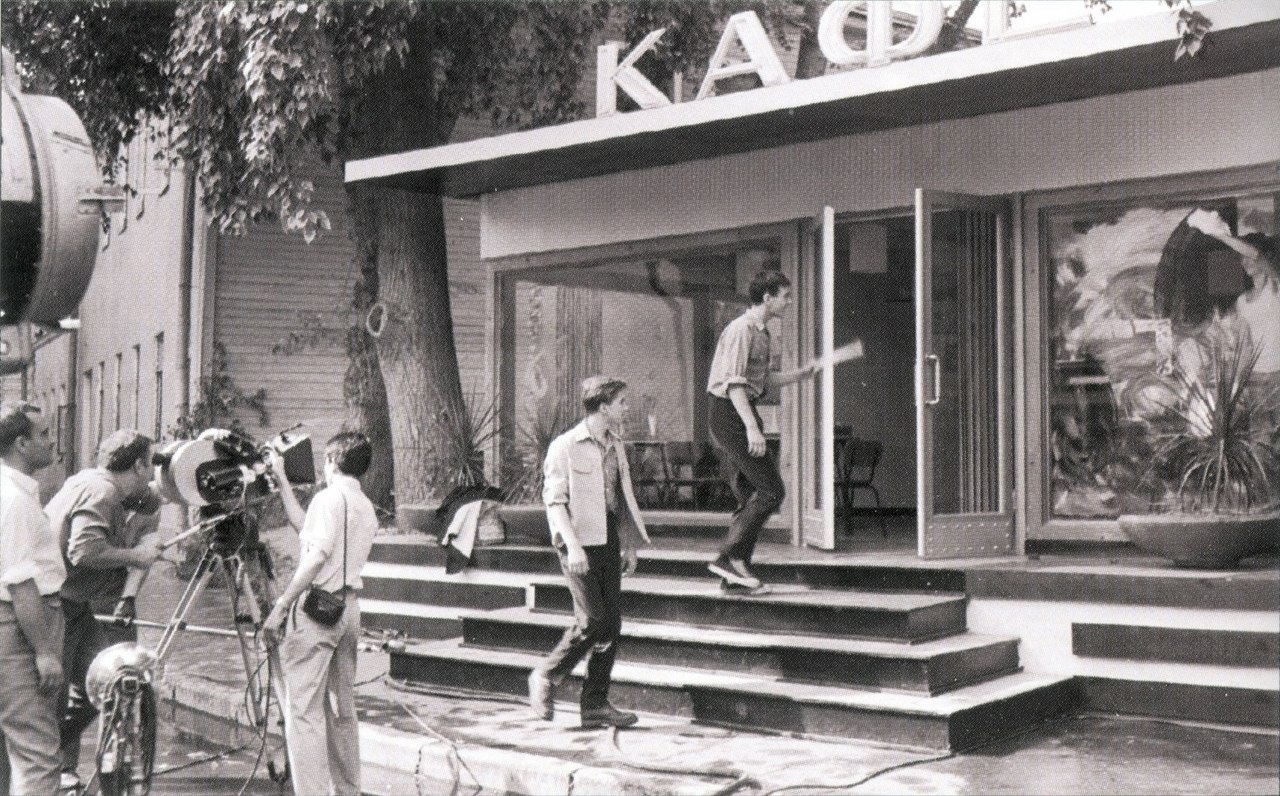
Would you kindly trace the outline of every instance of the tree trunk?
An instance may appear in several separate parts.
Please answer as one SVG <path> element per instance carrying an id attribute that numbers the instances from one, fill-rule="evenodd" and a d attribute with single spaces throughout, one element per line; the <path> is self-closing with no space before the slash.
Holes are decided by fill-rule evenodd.
<path id="1" fill-rule="evenodd" d="M 950 51 L 956 48 L 962 40 L 964 29 L 978 5 L 978 0 L 963 0 L 946 20 L 940 33 L 934 44 L 925 52 L 926 56 Z"/>
<path id="2" fill-rule="evenodd" d="M 388 399 L 392 445 L 395 458 L 395 494 L 397 504 L 429 502 L 441 497 L 438 471 L 458 454 L 447 431 L 449 417 L 461 417 L 466 410 L 460 385 L 449 296 L 443 208 L 440 196 L 383 188 L 372 189 L 377 216 L 376 241 L 381 302 L 385 308 L 383 328 L 375 344 Z"/>
<path id="3" fill-rule="evenodd" d="M 450 302 L 443 203 L 439 195 L 367 185 L 347 187 L 352 204 L 352 234 L 361 251 L 364 278 L 355 298 L 359 324 L 363 325 L 372 307 L 371 323 L 377 333 L 356 341 L 350 370 L 355 388 L 364 391 L 352 405 L 351 417 L 363 416 L 374 444 L 390 449 L 394 463 L 383 465 L 384 477 L 393 477 L 396 506 L 435 501 L 447 487 L 440 475 L 460 453 L 448 429 L 448 419 L 460 417 L 466 410 L 459 378 Z M 410 47 L 402 61 L 392 56 L 384 72 L 367 82 L 351 99 L 353 134 L 341 153 L 344 160 L 446 144 L 456 119 L 438 108 L 433 57 L 433 17 L 429 4 L 423 4 L 405 32 Z M 380 381 L 371 368 L 375 358 Z"/>
<path id="4" fill-rule="evenodd" d="M 366 188 L 348 188 L 349 214 L 358 230 L 355 261 L 359 274 L 353 289 L 352 307 L 355 320 L 347 335 L 348 366 L 344 381 L 344 396 L 347 412 L 344 428 L 363 431 L 371 439 L 373 454 L 370 469 L 362 480 L 364 490 L 384 520 L 394 518 L 394 463 L 389 410 L 385 386 L 379 367 L 375 341 L 366 330 L 365 320 L 370 309 L 378 299 L 378 281 L 376 248 L 368 231 L 374 228 L 367 215 L 374 209 Z"/>
<path id="5" fill-rule="evenodd" d="M 800 25 L 801 33 L 798 46 L 795 79 L 804 79 L 822 76 L 827 69 L 827 61 L 819 46 L 817 34 L 820 21 L 827 4 L 824 0 L 805 0 L 803 7 L 803 19 Z"/>

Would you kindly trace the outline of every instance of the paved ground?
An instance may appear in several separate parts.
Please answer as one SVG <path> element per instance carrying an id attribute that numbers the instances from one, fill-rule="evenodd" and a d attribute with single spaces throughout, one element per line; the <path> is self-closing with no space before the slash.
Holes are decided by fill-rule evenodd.
<path id="1" fill-rule="evenodd" d="M 366 789 L 374 793 L 496 794 L 516 790 L 535 793 L 790 794 L 868 793 L 973 794 L 1280 794 L 1280 744 L 1275 734 L 1249 734 L 1202 726 L 1099 716 L 1071 716 L 1010 740 L 953 757 L 862 744 L 830 742 L 742 732 L 658 716 L 643 716 L 640 727 L 615 733 L 579 730 L 573 707 L 561 704 L 554 724 L 530 719 L 524 706 L 508 701 L 406 692 L 385 682 L 385 655 L 362 652 L 357 694 L 362 721 L 362 750 L 366 759 Z M 177 701 L 229 716 L 241 702 L 246 675 L 233 640 L 188 634 L 181 636 L 165 672 Z M 144 589 L 139 611 L 145 619 L 167 620 L 184 585 L 165 566 L 156 570 Z M 218 769 L 193 767 L 186 778 L 174 776 L 159 792 L 199 792 L 204 776 L 210 791 L 224 792 L 217 778 L 242 780 L 253 759 L 240 756 Z M 226 592 L 209 590 L 189 620 L 198 624 L 227 624 Z M 182 711 L 163 711 L 161 720 L 214 738 L 220 733 Z M 251 792 L 273 792 L 261 772 Z M 143 641 L 154 643 L 157 631 L 143 631 Z M 243 733 L 218 739 L 244 743 Z"/>

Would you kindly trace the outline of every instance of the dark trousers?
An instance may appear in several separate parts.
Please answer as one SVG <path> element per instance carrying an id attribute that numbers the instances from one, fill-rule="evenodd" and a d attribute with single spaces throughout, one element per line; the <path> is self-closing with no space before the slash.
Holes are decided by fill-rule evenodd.
<path id="1" fill-rule="evenodd" d="M 556 547 L 572 598 L 575 621 L 539 668 L 553 684 L 561 683 L 583 657 L 588 656 L 586 677 L 581 688 L 580 705 L 583 710 L 601 708 L 608 703 L 608 694 L 621 626 L 620 596 L 621 592 L 621 571 L 620 550 L 616 518 L 610 512 L 607 524 L 607 544 L 584 547 L 588 560 L 588 571 L 580 575 L 568 573 L 566 550 Z"/>
<path id="2" fill-rule="evenodd" d="M 63 659 L 67 698 L 60 728 L 60 750 L 63 771 L 74 772 L 78 767 L 82 732 L 92 723 L 98 712 L 88 698 L 85 686 L 85 678 L 90 665 L 99 652 L 116 643 L 123 641 L 136 641 L 136 628 L 103 627 L 94 617 L 92 605 L 63 598 L 62 603 L 66 625 Z"/>
<path id="3" fill-rule="evenodd" d="M 750 456 L 746 429 L 731 400 L 710 395 L 708 418 L 711 437 L 733 474 L 729 482 L 739 503 L 720 552 L 722 556 L 750 563 L 760 530 L 770 515 L 778 509 L 786 492 L 773 453 L 767 452 L 760 457 Z M 757 424 L 761 422 L 753 403 L 752 408 Z"/>

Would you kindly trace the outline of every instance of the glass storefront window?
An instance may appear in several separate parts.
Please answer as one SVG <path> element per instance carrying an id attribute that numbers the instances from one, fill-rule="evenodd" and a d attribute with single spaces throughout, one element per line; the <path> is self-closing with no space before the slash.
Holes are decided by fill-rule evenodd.
<path id="1" fill-rule="evenodd" d="M 1113 518 L 1120 514 L 1157 512 L 1177 507 L 1177 473 L 1161 471 L 1154 454 L 1171 433 L 1193 428 L 1214 410 L 1215 374 L 1240 351 L 1245 362 L 1256 356 L 1247 397 L 1262 404 L 1253 428 L 1276 437 L 1280 381 L 1280 283 L 1276 220 L 1280 193 L 1269 192 L 1047 211 L 1041 224 L 1050 277 L 1048 418 L 1051 446 L 1051 515 L 1055 518 Z M 1273 448 L 1266 467 L 1276 468 Z"/>
<path id="2" fill-rule="evenodd" d="M 504 396 L 504 436 L 507 480 L 519 477 L 519 471 L 539 467 L 546 442 L 581 419 L 580 381 L 600 372 L 627 381 L 630 411 L 623 434 L 633 447 L 633 480 L 714 478 L 719 463 L 707 432 L 705 390 L 710 364 L 720 332 L 748 306 L 747 284 L 760 269 L 780 267 L 779 241 L 764 240 L 622 260 L 532 269 L 504 276 L 504 288 L 514 303 L 513 332 L 507 340 L 503 364 L 512 395 Z M 729 493 L 712 484 L 698 496 L 693 488 L 637 490 L 642 505 L 701 510 L 732 510 Z M 782 326 L 777 320 L 771 326 L 777 352 L 781 350 Z M 777 417 L 773 407 L 761 407 L 767 425 Z"/>

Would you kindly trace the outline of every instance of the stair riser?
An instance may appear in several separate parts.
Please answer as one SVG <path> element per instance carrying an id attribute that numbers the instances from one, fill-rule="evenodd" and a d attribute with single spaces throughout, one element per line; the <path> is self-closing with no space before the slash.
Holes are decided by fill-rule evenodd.
<path id="1" fill-rule="evenodd" d="M 814 588 L 857 589 L 876 591 L 903 591 L 933 593 L 962 593 L 965 589 L 964 571 L 907 567 L 884 567 L 775 564 L 756 563 L 752 569 L 768 583 L 802 585 Z M 551 548 L 521 549 L 500 546 L 474 548 L 472 564 L 476 569 L 544 574 L 561 574 L 558 556 Z M 443 549 L 429 545 L 375 544 L 369 561 L 439 567 L 445 565 L 446 555 Z M 642 557 L 636 573 L 643 576 L 667 576 L 701 579 L 714 577 L 706 569 L 706 561 L 699 558 L 674 559 Z"/>
<path id="2" fill-rule="evenodd" d="M 480 660 L 467 662 L 393 653 L 390 657 L 390 677 L 420 684 L 487 694 L 506 695 L 527 699 L 529 670 Z M 693 702 L 684 688 L 613 682 L 609 692 L 609 702 L 616 707 L 628 710 L 639 710 L 664 715 L 693 718 Z M 568 678 L 556 689 L 555 696 L 559 703 L 577 703 L 581 689 L 581 679 L 575 675 Z"/>
<path id="3" fill-rule="evenodd" d="M 520 606 L 526 603 L 526 590 L 521 587 L 462 582 L 441 582 L 365 576 L 363 580 L 362 598 L 414 603 L 428 605 L 486 609 Z"/>
<path id="4" fill-rule="evenodd" d="M 1009 673 L 1018 667 L 1016 642 L 1004 642 L 925 660 L 919 660 L 780 648 L 747 648 L 629 636 L 619 644 L 619 657 L 623 661 L 755 674 L 829 685 L 895 690 L 923 694 L 935 694 Z M 474 646 L 546 654 L 552 649 L 563 633 L 558 628 L 501 621 L 483 617 L 467 617 L 462 624 L 465 643 Z"/>
<path id="5" fill-rule="evenodd" d="M 434 544 L 402 544 L 382 543 L 375 541 L 369 555 L 369 562 L 439 567 L 443 567 L 447 559 L 446 550 Z"/>
<path id="6" fill-rule="evenodd" d="M 455 619 L 410 616 L 391 613 L 373 613 L 362 610 L 361 620 L 363 628 L 376 630 L 385 629 L 397 630 L 414 639 L 439 639 L 454 638 L 462 635 L 462 621 Z"/>
<path id="7" fill-rule="evenodd" d="M 956 570 L 939 570 L 907 567 L 897 568 L 883 567 L 808 565 L 753 563 L 751 569 L 765 583 L 802 585 L 810 588 L 880 591 L 906 591 L 920 593 L 964 593 L 964 572 Z M 638 575 L 659 575 L 690 578 L 716 578 L 706 570 L 707 560 L 682 560 L 641 558 L 638 569 Z"/>
<path id="8" fill-rule="evenodd" d="M 1280 694 L 1273 690 L 1198 685 L 1177 683 L 1132 681 L 1098 677 L 1078 677 L 1088 708 L 1094 711 L 1256 727 L 1273 731 L 1280 730 Z"/>
<path id="9" fill-rule="evenodd" d="M 638 685 L 614 681 L 610 690 L 610 702 L 619 708 L 644 711 L 753 730 L 763 730 L 945 750 L 971 748 L 992 739 L 1011 735 L 1074 708 L 1075 689 L 1055 687 L 994 704 L 990 710 L 980 705 L 958 718 L 875 711 L 833 704 L 802 704 L 767 696 L 738 693 L 715 688 Z M 519 697 L 527 696 L 527 669 L 479 660 L 463 661 L 392 653 L 390 676 L 445 688 Z M 555 693 L 559 702 L 575 702 L 580 691 L 580 680 L 575 676 L 568 678 Z"/>
<path id="10" fill-rule="evenodd" d="M 623 616 L 633 619 L 744 629 L 759 632 L 807 633 L 816 635 L 906 641 L 921 641 L 961 633 L 966 629 L 964 603 L 960 600 L 910 611 L 873 610 L 838 606 L 801 605 L 748 598 L 729 599 L 695 596 L 623 592 L 621 606 Z M 535 584 L 535 609 L 566 613 L 572 612 L 572 600 L 568 587 L 558 584 Z"/>
<path id="11" fill-rule="evenodd" d="M 941 750 L 963 751 L 1000 738 L 1013 736 L 1037 724 L 1075 709 L 1079 703 L 1077 690 L 1068 683 L 1035 691 L 1002 701 L 978 706 L 961 714 L 945 717 L 873 711 L 839 705 L 801 703 L 770 697 L 746 695 L 720 689 L 693 688 L 694 714 L 702 721 L 730 726 L 844 739 L 855 739 Z"/>

